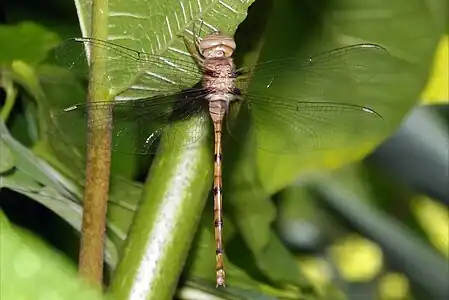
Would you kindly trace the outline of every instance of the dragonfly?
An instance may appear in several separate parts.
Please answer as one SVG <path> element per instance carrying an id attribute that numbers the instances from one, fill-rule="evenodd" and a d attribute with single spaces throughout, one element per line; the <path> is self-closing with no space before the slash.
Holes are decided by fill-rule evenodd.
<path id="1" fill-rule="evenodd" d="M 65 42 L 56 49 L 56 58 L 74 70 L 89 61 L 88 48 L 101 47 L 106 55 L 102 58 L 108 66 L 104 84 L 116 90 L 114 101 L 87 102 L 69 107 L 57 114 L 56 118 L 69 126 L 93 127 L 102 125 L 97 121 L 86 124 L 87 112 L 94 110 L 112 110 L 111 118 L 113 123 L 112 150 L 126 153 L 149 154 L 164 149 L 194 145 L 210 134 L 210 121 L 212 121 L 214 144 L 214 170 L 213 174 L 214 226 L 216 254 L 216 286 L 225 286 L 224 250 L 222 236 L 223 228 L 222 145 L 223 123 L 232 137 L 237 135 L 239 128 L 232 127 L 229 118 L 236 113 L 235 107 L 245 108 L 249 113 L 253 141 L 258 148 L 280 154 L 293 154 L 305 151 L 325 150 L 347 146 L 366 135 L 383 121 L 383 116 L 370 107 L 353 103 L 360 93 L 348 90 L 346 95 L 351 101 L 321 89 L 322 78 L 326 79 L 330 73 L 344 84 L 346 79 L 358 81 L 361 90 L 371 84 L 372 75 L 376 70 L 376 57 L 386 58 L 388 51 L 381 46 L 369 43 L 349 45 L 303 58 L 288 58 L 259 63 L 249 67 L 237 68 L 233 60 L 236 44 L 234 37 L 215 30 L 201 38 L 193 34 L 193 41 L 183 38 L 191 59 L 182 59 L 172 56 L 163 56 L 131 49 L 111 42 L 89 38 L 74 38 Z M 305 84 L 315 85 L 315 89 L 303 93 L 299 90 L 296 98 L 285 98 L 268 93 L 274 83 L 302 73 Z M 196 118 L 189 126 L 193 134 L 187 139 L 178 137 L 179 133 L 176 129 L 176 122 Z M 250 82 L 263 87 L 263 93 L 249 92 L 245 89 Z M 194 81 L 201 83 L 196 87 L 191 87 Z M 356 75 L 349 79 L 349 71 Z M 170 136 L 162 139 L 164 132 Z"/>

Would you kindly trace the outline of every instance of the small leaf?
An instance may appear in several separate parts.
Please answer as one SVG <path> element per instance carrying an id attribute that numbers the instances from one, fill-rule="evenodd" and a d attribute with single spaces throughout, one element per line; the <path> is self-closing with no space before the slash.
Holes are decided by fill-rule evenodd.
<path id="1" fill-rule="evenodd" d="M 2 50 L 0 53 L 0 65 L 8 64 L 15 60 L 20 60 L 33 65 L 42 61 L 47 57 L 48 51 L 58 44 L 60 41 L 58 36 L 39 25 L 29 21 L 14 25 L 4 25 L 0 26 L 0 45 L 2 45 Z"/>
<path id="2" fill-rule="evenodd" d="M 16 159 L 16 168 L 22 171 L 40 182 L 41 184 L 50 186 L 57 190 L 63 194 L 68 193 L 63 187 L 61 183 L 65 180 L 62 176 L 41 160 L 36 157 L 31 151 L 22 145 L 10 135 L 4 123 L 0 121 L 0 131 L 3 142 L 14 152 Z M 72 192 L 77 190 L 72 187 Z"/>
<path id="3" fill-rule="evenodd" d="M 21 60 L 14 60 L 11 64 L 12 75 L 14 79 L 26 89 L 37 101 L 41 101 L 44 96 L 44 93 L 40 84 L 39 79 L 33 66 Z"/>

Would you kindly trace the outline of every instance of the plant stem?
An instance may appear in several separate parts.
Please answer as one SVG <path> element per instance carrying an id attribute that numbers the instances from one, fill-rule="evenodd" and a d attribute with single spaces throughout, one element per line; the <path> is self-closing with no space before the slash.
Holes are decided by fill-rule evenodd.
<path id="1" fill-rule="evenodd" d="M 88 110 L 88 124 L 96 124 L 88 126 L 88 140 L 85 189 L 84 200 L 84 209 L 81 236 L 79 267 L 79 272 L 93 284 L 101 286 L 103 279 L 103 263 L 107 202 L 108 198 L 111 156 L 111 128 L 112 124 L 111 107 L 103 110 Z M 107 89 L 97 84 L 102 81 L 106 70 L 105 60 L 96 59 L 105 55 L 105 50 L 100 47 L 91 47 L 90 52 L 90 77 L 88 102 L 109 100 L 110 96 Z M 108 0 L 92 0 L 92 27 L 91 37 L 98 39 L 107 40 L 108 32 Z"/>
<path id="2" fill-rule="evenodd" d="M 175 292 L 176 284 L 181 273 L 202 213 L 212 181 L 212 157 L 210 149 L 212 142 L 205 138 L 206 143 L 190 148 L 185 147 L 168 151 L 159 151 L 154 161 L 146 183 L 138 212 L 135 216 L 125 245 L 122 250 L 122 258 L 114 274 L 110 290 L 113 299 L 155 299 L 159 300 L 172 299 Z M 176 139 L 192 139 L 198 134 L 196 125 L 206 120 L 189 120 L 182 129 L 177 124 L 176 131 L 164 136 L 166 142 L 174 139 L 172 134 L 176 134 Z"/>
<path id="3" fill-rule="evenodd" d="M 0 113 L 0 118 L 6 123 L 7 120 L 11 111 L 14 106 L 17 94 L 17 90 L 14 85 L 13 81 L 6 74 L 1 77 L 0 82 L 0 86 L 5 90 L 6 96 L 4 103 L 4 106 L 1 108 Z"/>

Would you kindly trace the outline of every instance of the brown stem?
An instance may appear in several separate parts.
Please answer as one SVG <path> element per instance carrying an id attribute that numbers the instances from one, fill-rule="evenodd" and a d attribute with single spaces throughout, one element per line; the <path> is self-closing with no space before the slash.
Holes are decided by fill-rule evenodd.
<path id="1" fill-rule="evenodd" d="M 101 286 L 103 279 L 103 262 L 107 204 L 108 199 L 111 155 L 111 127 L 112 121 L 111 106 L 104 110 L 88 110 L 88 124 L 96 124 L 88 126 L 88 141 L 83 219 L 81 233 L 81 239 L 79 263 L 79 273 L 95 285 Z M 90 77 L 88 102 L 109 100 L 108 90 L 96 83 L 103 82 L 106 69 L 105 60 L 95 59 L 105 55 L 105 50 L 99 47 L 91 47 L 90 52 Z M 92 0 L 92 38 L 107 40 L 108 16 L 108 0 Z"/>

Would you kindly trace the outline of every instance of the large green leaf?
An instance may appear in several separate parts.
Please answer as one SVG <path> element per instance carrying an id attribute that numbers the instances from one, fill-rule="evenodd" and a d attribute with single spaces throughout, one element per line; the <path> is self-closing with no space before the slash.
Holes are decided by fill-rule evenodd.
<path id="1" fill-rule="evenodd" d="M 187 36 L 192 41 L 192 33 L 203 35 L 218 29 L 226 33 L 231 34 L 235 31 L 236 27 L 246 16 L 246 10 L 254 0 L 236 1 L 231 0 L 225 1 L 210 0 L 196 1 L 137 1 L 109 1 L 108 15 L 109 17 L 108 40 L 116 44 L 149 54 L 163 56 L 167 62 L 163 64 L 154 62 L 145 64 L 131 72 L 126 71 L 126 57 L 120 57 L 116 52 L 110 51 L 107 58 L 108 80 L 109 88 L 116 93 L 128 87 L 138 74 L 144 71 L 154 74 L 153 78 L 146 77 L 144 84 L 148 87 L 157 89 L 156 95 L 162 90 L 171 90 L 180 86 L 187 87 L 197 83 L 200 77 L 195 77 L 189 69 L 183 70 L 182 61 L 194 62 L 186 48 L 182 36 Z M 78 9 L 78 15 L 83 36 L 90 36 L 91 28 L 91 14 L 89 1 L 76 1 Z M 60 55 L 68 55 L 76 59 L 76 54 L 65 48 Z M 145 95 L 150 96 L 152 92 L 146 91 Z M 170 72 L 167 76 L 167 68 Z M 175 68 L 174 64 L 179 64 Z"/>
<path id="2" fill-rule="evenodd" d="M 282 155 L 261 150 L 254 152 L 229 145 L 224 155 L 225 195 L 227 202 L 234 206 L 232 211 L 227 207 L 246 242 L 257 258 L 263 258 L 264 251 L 272 247 L 271 230 L 275 209 L 267 196 L 287 186 L 300 176 L 318 170 L 335 168 L 365 155 L 391 133 L 415 103 L 425 82 L 434 50 L 442 28 L 434 26 L 444 17 L 442 2 L 427 4 L 429 9 L 422 11 L 422 1 L 335 1 L 275 1 L 275 8 L 269 22 L 267 34 L 259 61 L 288 57 L 307 59 L 311 55 L 346 45 L 358 43 L 376 43 L 386 48 L 389 54 L 360 56 L 353 60 L 343 60 L 342 64 L 333 62 L 333 67 L 324 72 L 319 65 L 295 72 L 291 72 L 281 80 L 268 81 L 266 86 L 251 86 L 250 91 L 290 98 L 294 101 L 326 101 L 361 105 L 374 109 L 384 118 L 368 127 L 370 123 L 348 115 L 324 120 L 337 125 L 331 137 L 337 141 L 335 150 L 330 144 L 328 151 L 299 151 L 300 155 Z M 267 270 L 276 270 L 281 264 L 265 259 L 257 259 L 257 263 L 269 278 L 278 282 L 286 279 Z M 272 134 L 272 143 L 295 138 L 280 130 L 277 135 Z M 268 124 L 272 121 L 269 114 L 276 114 L 275 107 L 266 110 L 265 115 L 253 115 L 257 118 L 264 118 Z M 323 129 L 310 122 L 310 131 L 320 133 Z M 365 73 L 360 73 L 358 66 L 368 66 Z M 410 18 L 414 19 L 415 30 L 410 30 Z M 346 140 L 353 135 L 346 147 L 339 140 Z M 367 134 L 357 136 L 352 133 L 358 131 Z M 305 150 L 311 141 L 304 140 Z M 277 259 L 289 260 L 285 255 Z M 246 114 L 242 119 L 251 120 Z M 346 127 L 350 132 L 342 131 Z"/>
<path id="3" fill-rule="evenodd" d="M 10 224 L 1 210 L 0 213 L 0 242 L 1 246 L 0 257 L 0 261 L 2 268 L 1 284 L 2 288 L 1 294 L 3 299 L 35 299 L 40 298 L 47 299 L 51 298 L 76 299 L 104 299 L 98 290 L 94 289 L 84 282 L 78 279 L 74 265 L 67 261 L 67 259 L 54 251 L 34 236 Z"/>
<path id="4" fill-rule="evenodd" d="M 285 187 L 300 175 L 313 170 L 335 168 L 349 161 L 362 157 L 394 130 L 405 115 L 415 104 L 424 85 L 431 65 L 432 56 L 443 28 L 435 25 L 443 18 L 445 9 L 441 1 L 423 4 L 422 0 L 382 1 L 363 1 L 346 0 L 321 2 L 311 1 L 276 1 L 274 12 L 272 16 L 260 60 L 286 57 L 304 57 L 349 44 L 364 43 L 376 43 L 387 49 L 389 55 L 367 55 L 354 61 L 349 60 L 339 69 L 331 68 L 326 72 L 321 72 L 318 66 L 310 72 L 300 71 L 287 77 L 262 92 L 304 101 L 328 101 L 362 105 L 375 110 L 385 119 L 377 125 L 346 115 L 327 120 L 329 123 L 334 122 L 338 128 L 348 128 L 348 132 L 333 132 L 344 141 L 355 127 L 363 135 L 355 136 L 347 146 L 335 149 L 330 146 L 328 151 L 309 152 L 301 151 L 300 155 L 279 155 L 263 151 L 257 153 L 260 178 L 267 191 L 271 193 Z M 354 67 L 361 64 L 368 66 L 367 73 L 362 74 Z M 318 133 L 323 130 L 311 123 L 310 128 Z M 314 74 L 320 72 L 321 80 L 315 80 Z M 293 138 L 285 135 L 280 131 L 282 138 L 286 139 Z M 309 142 L 304 140 L 305 151 Z M 255 92 L 262 91 L 254 87 Z M 415 21 L 410 24 L 411 17 Z"/>

